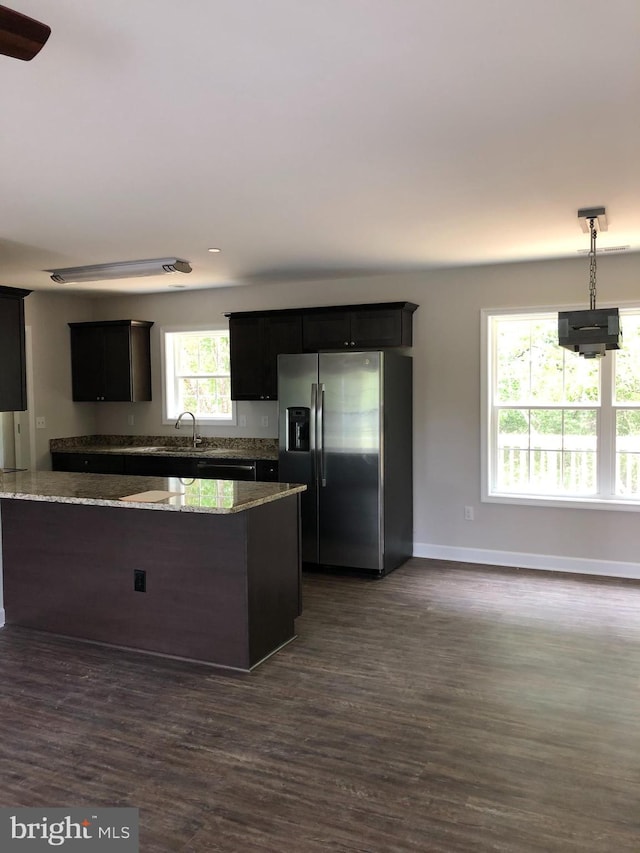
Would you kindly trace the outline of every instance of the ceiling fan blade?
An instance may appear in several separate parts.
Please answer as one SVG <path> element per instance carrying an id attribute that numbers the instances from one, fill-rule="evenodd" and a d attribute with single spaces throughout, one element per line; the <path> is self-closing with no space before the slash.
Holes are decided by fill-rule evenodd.
<path id="1" fill-rule="evenodd" d="M 46 42 L 51 32 L 50 27 L 0 4 L 0 53 L 21 60 L 31 60 L 40 50 Z"/>

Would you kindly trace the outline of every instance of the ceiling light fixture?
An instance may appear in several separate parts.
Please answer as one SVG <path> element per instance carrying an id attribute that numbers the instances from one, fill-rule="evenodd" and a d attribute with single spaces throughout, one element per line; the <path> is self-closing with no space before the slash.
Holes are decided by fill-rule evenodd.
<path id="1" fill-rule="evenodd" d="M 558 313 L 558 333 L 559 345 L 579 354 L 585 358 L 591 359 L 605 356 L 606 350 L 619 349 L 621 336 L 618 308 L 596 309 L 597 272 L 596 257 L 597 229 L 608 230 L 605 207 L 579 209 L 578 214 L 582 230 L 590 233 L 589 268 L 589 283 L 590 305 L 589 310 L 562 312 Z"/>
<path id="2" fill-rule="evenodd" d="M 53 281 L 57 283 L 70 283 L 107 280 L 178 273 L 190 273 L 192 269 L 188 261 L 178 258 L 155 259 L 121 262 L 48 270 Z"/>
<path id="3" fill-rule="evenodd" d="M 221 251 L 221 249 L 216 247 L 207 248 L 210 253 L 220 253 Z"/>

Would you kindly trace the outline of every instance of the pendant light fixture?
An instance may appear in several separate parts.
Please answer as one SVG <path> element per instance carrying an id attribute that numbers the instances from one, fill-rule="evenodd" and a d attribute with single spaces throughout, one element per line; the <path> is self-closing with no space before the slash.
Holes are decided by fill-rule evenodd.
<path id="1" fill-rule="evenodd" d="M 562 312 L 558 313 L 558 336 L 560 345 L 589 359 L 602 357 L 606 354 L 606 350 L 619 349 L 621 340 L 618 308 L 596 309 L 597 274 L 596 247 L 598 228 L 603 231 L 607 229 L 606 211 L 604 207 L 579 209 L 578 216 L 583 231 L 590 233 L 589 270 L 589 285 L 590 305 L 589 310 Z"/>

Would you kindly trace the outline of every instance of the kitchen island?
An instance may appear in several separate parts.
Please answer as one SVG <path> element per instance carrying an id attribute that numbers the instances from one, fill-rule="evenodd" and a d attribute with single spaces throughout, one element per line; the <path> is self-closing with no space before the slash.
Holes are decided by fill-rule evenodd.
<path id="1" fill-rule="evenodd" d="M 304 486 L 286 484 L 53 472 L 18 472 L 0 475 L 0 515 L 6 622 L 75 638 L 248 671 L 295 637 L 295 619 L 300 613 L 299 495 Z"/>

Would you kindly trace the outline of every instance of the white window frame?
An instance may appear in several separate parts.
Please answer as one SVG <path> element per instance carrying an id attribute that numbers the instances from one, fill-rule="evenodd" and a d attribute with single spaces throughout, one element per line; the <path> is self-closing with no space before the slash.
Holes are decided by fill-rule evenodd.
<path id="1" fill-rule="evenodd" d="M 199 332 L 228 332 L 228 324 L 219 324 L 208 323 L 206 324 L 195 324 L 161 327 L 160 332 L 161 365 L 162 377 L 162 423 L 165 425 L 169 424 L 174 425 L 177 416 L 169 415 L 169 406 L 173 399 L 173 386 L 175 379 L 173 371 L 169 377 L 172 361 L 172 357 L 167 355 L 167 335 L 176 333 Z M 237 426 L 236 402 L 232 400 L 231 418 L 219 418 L 203 417 L 196 414 L 198 427 L 203 426 Z"/>
<path id="2" fill-rule="evenodd" d="M 598 476 L 601 494 L 591 497 L 571 497 L 504 493 L 491 490 L 491 484 L 495 481 L 494 466 L 493 423 L 494 412 L 491 397 L 494 386 L 494 358 L 490 348 L 491 337 L 490 333 L 492 318 L 503 316 L 537 316 L 567 310 L 580 310 L 575 306 L 537 307 L 528 308 L 481 309 L 481 375 L 480 379 L 481 407 L 481 502 L 520 505 L 639 512 L 640 508 L 640 499 L 625 499 L 613 493 L 613 480 L 615 476 L 615 418 L 616 406 L 612 403 L 613 353 L 609 352 L 602 360 L 601 373 L 600 402 L 597 415 L 598 423 Z M 640 310 L 640 305 L 636 302 L 626 304 L 618 302 L 620 309 Z M 625 326 L 621 316 L 621 327 Z M 611 496 L 604 496 L 605 490 Z"/>

